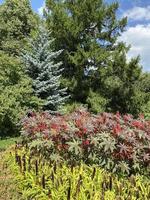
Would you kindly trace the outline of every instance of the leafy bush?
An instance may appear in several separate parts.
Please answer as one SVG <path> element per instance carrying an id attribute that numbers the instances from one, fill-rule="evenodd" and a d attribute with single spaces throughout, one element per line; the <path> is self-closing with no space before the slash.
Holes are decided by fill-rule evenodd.
<path id="1" fill-rule="evenodd" d="M 11 136 L 17 134 L 19 126 L 18 125 L 20 119 L 28 109 L 38 108 L 41 102 L 38 98 L 34 96 L 31 84 L 31 80 L 24 74 L 23 67 L 21 64 L 19 59 L 12 56 L 10 56 L 2 52 L 0 52 L 0 72 L 1 70 L 0 77 L 0 129 L 0 137 L 11 135 Z"/>
<path id="2" fill-rule="evenodd" d="M 150 101 L 144 106 L 143 107 L 143 112 L 146 119 L 150 119 Z"/>
<path id="3" fill-rule="evenodd" d="M 106 200 L 123 200 L 125 199 L 130 200 L 139 199 L 137 200 L 149 199 L 150 195 L 150 182 L 148 178 L 139 175 L 128 178 L 119 178 L 113 174 L 109 173 L 95 165 L 91 167 L 84 164 L 81 164 L 77 166 L 73 165 L 69 166 L 64 163 L 60 162 L 53 162 L 46 160 L 41 156 L 37 157 L 37 156 L 19 146 L 19 150 L 18 147 L 15 152 L 9 153 L 8 165 L 16 175 L 17 182 L 24 199 L 50 200 L 59 200 L 57 199 L 68 200 L 74 199 L 81 200 L 97 200 L 101 199 Z"/>
<path id="4" fill-rule="evenodd" d="M 80 108 L 83 109 L 83 108 L 87 108 L 87 105 L 86 104 L 82 104 L 78 102 L 73 102 L 69 101 L 71 102 L 67 103 L 63 106 L 62 107 L 61 113 L 63 114 L 67 114 L 71 113 Z"/>
<path id="5" fill-rule="evenodd" d="M 150 121 L 146 121 L 141 115 L 138 119 L 134 119 L 132 115 L 128 115 L 121 116 L 118 112 L 117 114 L 105 113 L 94 115 L 91 114 L 85 110 L 79 110 L 67 115 L 60 115 L 54 116 L 47 113 L 31 113 L 29 118 L 26 117 L 22 122 L 23 127 L 22 132 L 23 141 L 29 143 L 30 149 L 34 152 L 42 153 L 44 156 L 56 161 L 65 160 L 70 164 L 74 163 L 78 164 L 82 161 L 87 164 L 96 164 L 103 167 L 108 170 L 123 174 L 131 174 L 139 172 L 142 174 L 148 172 L 150 164 Z"/>

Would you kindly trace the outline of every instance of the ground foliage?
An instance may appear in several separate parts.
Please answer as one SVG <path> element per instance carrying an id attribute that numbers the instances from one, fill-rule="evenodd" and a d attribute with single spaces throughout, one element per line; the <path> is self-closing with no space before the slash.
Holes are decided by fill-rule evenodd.
<path id="1" fill-rule="evenodd" d="M 37 155 L 32 153 L 26 146 L 25 148 L 21 145 L 17 144 L 17 146 L 7 155 L 5 160 L 11 171 L 15 176 L 15 180 L 17 184 L 17 191 L 20 191 L 21 199 L 25 199 L 48 200 L 48 199 L 55 200 L 70 200 L 74 199 L 79 200 L 97 200 L 101 199 L 106 200 L 132 200 L 136 199 L 141 200 L 143 199 L 148 200 L 150 197 L 150 182 L 148 178 L 143 176 L 138 175 L 127 178 L 123 177 L 119 177 L 100 168 L 96 165 L 88 166 L 82 163 L 76 166 L 73 164 L 69 166 L 64 162 L 57 162 L 44 159 L 42 154 Z"/>
<path id="2" fill-rule="evenodd" d="M 96 164 L 103 167 L 108 170 L 120 174 L 124 174 L 128 175 L 138 173 L 145 174 L 149 174 L 150 158 L 150 121 L 146 121 L 142 115 L 138 119 L 134 119 L 132 115 L 127 114 L 122 116 L 118 113 L 117 114 L 105 113 L 93 115 L 84 110 L 78 110 L 70 114 L 61 116 L 61 115 L 54 116 L 47 113 L 31 113 L 30 117 L 26 117 L 22 122 L 23 127 L 22 130 L 22 134 L 23 142 L 28 143 L 30 149 L 34 152 L 40 152 L 45 157 L 55 161 L 66 160 L 69 164 L 73 163 L 77 164 L 82 161 L 87 164 Z"/>

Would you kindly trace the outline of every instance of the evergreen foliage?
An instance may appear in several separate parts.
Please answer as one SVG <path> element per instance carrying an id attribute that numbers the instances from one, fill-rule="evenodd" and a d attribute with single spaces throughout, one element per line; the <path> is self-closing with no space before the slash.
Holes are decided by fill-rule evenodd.
<path id="1" fill-rule="evenodd" d="M 48 32 L 44 27 L 40 26 L 39 29 L 38 33 L 36 38 L 30 41 L 31 51 L 27 51 L 22 55 L 26 65 L 27 71 L 29 75 L 33 80 L 33 87 L 36 95 L 41 98 L 45 100 L 44 107 L 45 110 L 49 110 L 51 112 L 55 111 L 54 112 L 59 110 L 60 107 L 68 97 L 66 94 L 66 88 L 61 88 L 60 85 L 61 71 L 62 73 L 63 69 L 59 67 L 63 64 L 61 62 L 55 63 L 55 59 L 59 56 L 62 51 L 62 50 L 55 52 L 52 49 L 52 44 L 54 40 L 49 38 L 51 37 L 50 36 Z"/>
<path id="2" fill-rule="evenodd" d="M 102 0 L 87 0 L 83 1 L 79 0 L 62 0 L 58 1 L 54 0 L 46 0 L 46 5 L 45 16 L 47 24 L 50 30 L 52 30 L 52 36 L 56 38 L 55 43 L 55 49 L 65 49 L 60 57 L 64 64 L 64 72 L 63 74 L 66 79 L 66 84 L 72 93 L 73 101 L 77 101 L 83 103 L 88 103 L 89 107 L 93 105 L 92 110 L 95 110 L 95 105 L 97 108 L 96 110 L 100 112 L 102 108 L 99 105 L 99 99 L 106 99 L 107 104 L 104 104 L 103 109 L 115 111 L 119 110 L 121 113 L 125 113 L 129 112 L 135 115 L 140 112 L 143 104 L 147 103 L 147 99 L 145 98 L 145 94 L 137 84 L 141 79 L 142 75 L 142 71 L 139 65 L 139 57 L 133 59 L 128 63 L 126 58 L 126 54 L 129 49 L 123 42 L 118 42 L 118 38 L 125 29 L 127 19 L 125 18 L 118 20 L 116 16 L 116 12 L 119 6 L 118 3 L 107 4 Z M 98 93 L 95 95 L 91 95 L 91 93 Z M 90 102 L 95 102 L 94 104 Z"/>

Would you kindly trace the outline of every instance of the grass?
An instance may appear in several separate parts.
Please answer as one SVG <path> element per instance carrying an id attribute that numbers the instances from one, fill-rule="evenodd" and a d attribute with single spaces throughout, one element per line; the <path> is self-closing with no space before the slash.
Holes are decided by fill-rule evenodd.
<path id="1" fill-rule="evenodd" d="M 5 150 L 10 146 L 14 144 L 15 144 L 15 142 L 19 139 L 16 137 L 14 138 L 10 138 L 0 139 L 0 151 L 4 151 Z"/>

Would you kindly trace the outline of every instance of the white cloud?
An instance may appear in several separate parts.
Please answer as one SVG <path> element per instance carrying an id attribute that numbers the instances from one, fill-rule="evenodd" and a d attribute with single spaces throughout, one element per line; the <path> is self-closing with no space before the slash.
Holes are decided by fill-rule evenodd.
<path id="1" fill-rule="evenodd" d="M 38 14 L 41 16 L 43 16 L 43 11 L 45 8 L 45 1 L 42 6 L 39 8 L 38 9 Z"/>
<path id="2" fill-rule="evenodd" d="M 134 20 L 132 21 L 141 20 L 150 20 L 150 6 L 144 7 L 136 7 L 138 6 L 134 7 L 133 8 L 126 11 L 123 16 L 127 16 L 128 18 L 129 19 Z"/>
<path id="3" fill-rule="evenodd" d="M 150 71 L 150 24 L 146 25 L 140 25 L 140 24 L 133 27 L 129 27 L 126 32 L 123 33 L 119 40 L 126 42 L 127 44 L 131 44 L 131 48 L 128 54 L 128 59 L 129 59 L 138 55 L 140 55 L 141 59 L 141 63 L 144 68 L 144 70 L 149 71 Z"/>

